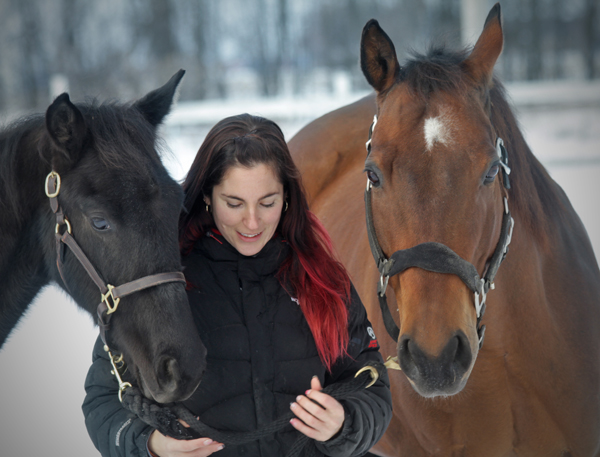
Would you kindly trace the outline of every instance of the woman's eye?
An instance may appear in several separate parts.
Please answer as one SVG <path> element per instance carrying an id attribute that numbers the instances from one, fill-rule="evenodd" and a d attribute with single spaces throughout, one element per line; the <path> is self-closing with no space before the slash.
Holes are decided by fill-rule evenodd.
<path id="1" fill-rule="evenodd" d="M 485 179 L 485 181 L 489 183 L 490 182 L 494 180 L 499 171 L 499 165 L 497 164 L 493 166 L 492 166 L 487 173 Z"/>
<path id="2" fill-rule="evenodd" d="M 270 208 L 274 206 L 275 202 L 271 202 L 273 203 L 266 204 L 262 204 L 262 206 L 266 208 Z"/>
<path id="3" fill-rule="evenodd" d="M 238 208 L 242 205 L 240 204 L 232 204 L 228 202 L 227 203 L 227 207 L 232 208 Z"/>
<path id="4" fill-rule="evenodd" d="M 379 181 L 380 182 L 378 177 L 377 174 L 370 170 L 366 170 L 368 171 L 366 172 L 368 180 L 372 183 L 373 186 L 375 186 L 379 185 Z"/>
<path id="5" fill-rule="evenodd" d="M 93 227 L 97 230 L 102 231 L 110 229 L 110 225 L 106 219 L 98 217 L 92 217 L 91 220 Z"/>

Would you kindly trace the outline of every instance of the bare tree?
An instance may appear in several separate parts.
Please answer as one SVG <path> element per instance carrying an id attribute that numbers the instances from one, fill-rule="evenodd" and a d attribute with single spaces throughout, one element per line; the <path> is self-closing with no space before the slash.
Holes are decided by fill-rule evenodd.
<path id="1" fill-rule="evenodd" d="M 583 25 L 583 51 L 586 68 L 585 70 L 587 79 L 593 79 L 598 76 L 596 69 L 596 56 L 595 56 L 598 46 L 597 27 L 600 19 L 599 14 L 599 0 L 587 0 L 585 9 Z"/>

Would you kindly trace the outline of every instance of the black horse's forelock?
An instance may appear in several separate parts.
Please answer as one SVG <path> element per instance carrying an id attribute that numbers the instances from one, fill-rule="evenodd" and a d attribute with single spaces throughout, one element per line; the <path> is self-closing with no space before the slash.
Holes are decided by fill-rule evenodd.
<path id="1" fill-rule="evenodd" d="M 88 131 L 88 136 L 93 142 L 93 147 L 99 155 L 100 160 L 107 166 L 123 170 L 139 168 L 137 164 L 146 157 L 156 162 L 161 160 L 155 147 L 156 139 L 156 130 L 137 109 L 130 105 L 124 105 L 113 102 L 105 102 L 100 104 L 94 99 L 85 104 L 77 104 L 84 117 Z"/>
<path id="2" fill-rule="evenodd" d="M 75 105 L 83 114 L 88 132 L 87 137 L 100 160 L 107 168 L 133 171 L 146 169 L 139 166 L 141 162 L 150 161 L 158 165 L 161 159 L 156 147 L 156 129 L 146 119 L 140 111 L 130 104 L 121 104 L 111 101 L 99 103 L 94 99 Z M 22 117 L 11 122 L 0 130 L 0 209 L 6 213 L 18 215 L 18 199 L 21 191 L 17 167 L 18 160 L 26 160 L 40 163 L 40 168 L 45 166 L 50 172 L 50 166 L 46 152 L 51 146 L 50 139 L 45 130 L 44 115 L 39 113 Z M 18 159 L 17 154 L 31 153 L 30 157 Z M 22 143 L 26 137 L 31 144 L 24 148 Z"/>

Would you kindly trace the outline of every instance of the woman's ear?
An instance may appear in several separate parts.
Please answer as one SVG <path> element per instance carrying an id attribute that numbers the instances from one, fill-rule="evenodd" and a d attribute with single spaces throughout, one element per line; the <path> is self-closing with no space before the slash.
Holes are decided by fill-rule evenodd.
<path id="1" fill-rule="evenodd" d="M 210 197 L 209 197 L 205 195 L 204 194 L 203 199 L 205 203 L 205 204 L 210 206 L 211 204 L 211 202 Z"/>

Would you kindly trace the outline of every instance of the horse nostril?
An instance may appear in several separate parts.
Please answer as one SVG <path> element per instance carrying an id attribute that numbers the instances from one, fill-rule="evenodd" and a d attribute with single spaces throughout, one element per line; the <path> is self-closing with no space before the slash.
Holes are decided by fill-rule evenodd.
<path id="1" fill-rule="evenodd" d="M 181 379 L 181 375 L 178 363 L 176 359 L 169 356 L 162 356 L 158 359 L 157 364 L 156 377 L 161 388 L 165 391 L 174 391 L 176 390 Z"/>
<path id="2" fill-rule="evenodd" d="M 468 370 L 471 364 L 472 360 L 472 353 L 470 347 L 469 342 L 465 334 L 460 330 L 455 337 L 456 343 L 456 347 L 454 351 L 453 363 L 458 367 L 464 372 Z"/>
<path id="3" fill-rule="evenodd" d="M 402 369 L 408 377 L 412 379 L 416 375 L 418 374 L 418 370 L 416 362 L 413 353 L 415 349 L 419 352 L 419 348 L 414 345 L 409 336 L 404 335 L 400 338 L 398 349 L 399 359 L 399 363 Z"/>

